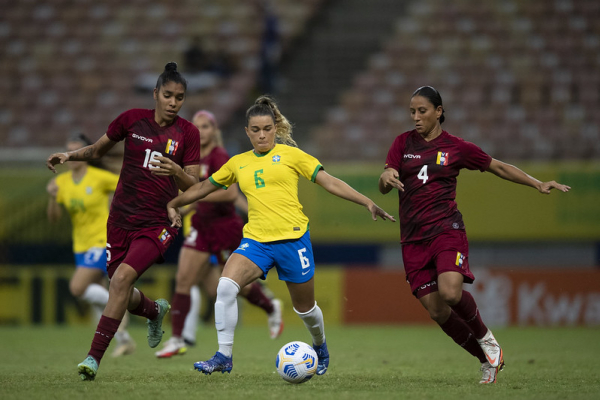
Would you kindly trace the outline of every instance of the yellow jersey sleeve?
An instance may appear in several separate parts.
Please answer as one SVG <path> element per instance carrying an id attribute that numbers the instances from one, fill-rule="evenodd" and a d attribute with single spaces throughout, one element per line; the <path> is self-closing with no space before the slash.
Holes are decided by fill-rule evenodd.
<path id="1" fill-rule="evenodd" d="M 227 161 L 219 170 L 214 173 L 208 178 L 210 182 L 214 185 L 226 190 L 228 187 L 237 182 L 236 169 L 236 162 L 235 158 L 238 156 L 234 156 Z"/>

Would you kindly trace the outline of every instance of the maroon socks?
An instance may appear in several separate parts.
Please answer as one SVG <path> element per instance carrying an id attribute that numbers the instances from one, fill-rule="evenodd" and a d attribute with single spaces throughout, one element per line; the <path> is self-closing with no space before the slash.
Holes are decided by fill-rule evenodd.
<path id="1" fill-rule="evenodd" d="M 464 320 L 457 315 L 453 310 L 447 321 L 440 325 L 443 331 L 449 336 L 458 344 L 475 357 L 482 363 L 486 363 L 486 358 L 484 353 L 476 339 L 475 335 Z"/>
<path id="2" fill-rule="evenodd" d="M 159 307 L 157 303 L 150 299 L 146 298 L 142 292 L 138 290 L 140 294 L 140 302 L 138 306 L 134 309 L 129 311 L 131 314 L 144 317 L 148 319 L 153 320 L 158 316 L 159 311 Z"/>
<path id="3" fill-rule="evenodd" d="M 88 356 L 92 356 L 97 362 L 99 365 L 103 356 L 118 328 L 121 322 L 120 320 L 114 319 L 103 315 L 101 317 L 96 330 Z"/>
<path id="4" fill-rule="evenodd" d="M 253 282 L 250 287 L 250 291 L 248 293 L 245 297 L 248 301 L 250 303 L 254 305 L 263 309 L 267 314 L 271 314 L 274 310 L 272 302 L 270 298 L 264 293 L 263 288 L 261 284 L 257 282 Z"/>
<path id="5" fill-rule="evenodd" d="M 461 318 L 463 319 L 475 335 L 476 340 L 484 337 L 488 330 L 487 326 L 483 322 L 479 313 L 475 300 L 469 292 L 463 290 L 461 300 L 455 305 L 450 308 Z"/>
<path id="6" fill-rule="evenodd" d="M 181 337 L 186 317 L 190 309 L 191 305 L 191 296 L 187 294 L 174 293 L 172 301 L 171 315 L 172 327 L 172 336 L 177 337 Z"/>

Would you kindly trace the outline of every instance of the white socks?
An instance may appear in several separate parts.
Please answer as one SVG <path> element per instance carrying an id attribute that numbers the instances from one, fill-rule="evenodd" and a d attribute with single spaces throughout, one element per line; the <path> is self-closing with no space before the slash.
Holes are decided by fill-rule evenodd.
<path id="1" fill-rule="evenodd" d="M 95 283 L 91 283 L 86 289 L 81 297 L 81 299 L 91 304 L 95 324 L 99 321 L 101 317 L 105 307 L 108 301 L 109 294 L 107 289 L 103 286 Z"/>
<path id="2" fill-rule="evenodd" d="M 89 284 L 81 297 L 81 299 L 93 305 L 102 306 L 103 309 L 106 305 L 109 297 L 109 293 L 107 289 L 101 285 L 95 283 Z"/>
<path id="3" fill-rule="evenodd" d="M 239 286 L 236 282 L 229 278 L 221 277 L 217 288 L 217 298 L 215 304 L 215 324 L 217 331 L 219 349 L 218 351 L 227 357 L 231 357 L 234 337 L 234 331 L 237 324 L 238 318 L 237 296 L 240 290 Z"/>
<path id="4" fill-rule="evenodd" d="M 186 339 L 188 342 L 195 343 L 196 339 L 196 333 L 198 324 L 201 301 L 200 290 L 198 286 L 194 285 L 190 291 L 190 301 L 191 303 L 189 311 L 185 319 L 184 326 L 182 332 L 182 338 Z"/>
<path id="5" fill-rule="evenodd" d="M 325 342 L 324 323 L 322 312 L 315 301 L 315 306 L 307 312 L 303 313 L 298 312 L 294 307 L 294 310 L 300 317 L 311 334 L 314 345 L 320 345 Z"/>

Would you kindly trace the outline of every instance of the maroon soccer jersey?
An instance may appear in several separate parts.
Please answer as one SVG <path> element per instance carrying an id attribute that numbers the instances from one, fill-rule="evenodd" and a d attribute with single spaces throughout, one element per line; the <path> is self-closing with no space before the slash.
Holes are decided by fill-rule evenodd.
<path id="1" fill-rule="evenodd" d="M 234 204 L 230 202 L 198 202 L 196 212 L 192 217 L 192 226 L 198 226 L 201 224 L 209 222 L 214 219 L 220 219 L 224 217 L 236 217 L 236 212 Z M 217 146 L 207 155 L 200 159 L 200 181 L 204 180 L 220 169 L 230 158 L 226 150 L 222 147 Z"/>
<path id="2" fill-rule="evenodd" d="M 386 159 L 386 168 L 393 168 L 399 171 L 399 179 L 404 185 L 404 192 L 399 191 L 399 207 L 401 238 L 402 243 L 416 242 L 431 238 L 449 229 L 464 229 L 464 222 L 455 202 L 457 179 L 461 168 L 484 171 L 489 167 L 492 158 L 475 145 L 444 131 L 435 139 L 429 142 L 425 141 L 415 129 L 399 135 L 392 144 Z"/>
<path id="3" fill-rule="evenodd" d="M 150 162 L 161 156 L 168 157 L 182 167 L 190 165 L 198 165 L 200 143 L 198 130 L 194 125 L 182 118 L 176 117 L 172 124 L 164 127 L 159 126 L 154 119 L 154 110 L 142 109 L 133 109 L 123 113 L 112 122 L 107 131 L 108 138 L 113 141 L 125 140 L 124 159 L 119 180 L 111 207 L 109 218 L 110 223 L 125 229 L 133 229 L 170 224 L 165 205 L 178 194 L 178 188 L 173 176 L 164 177 L 152 175 Z"/>

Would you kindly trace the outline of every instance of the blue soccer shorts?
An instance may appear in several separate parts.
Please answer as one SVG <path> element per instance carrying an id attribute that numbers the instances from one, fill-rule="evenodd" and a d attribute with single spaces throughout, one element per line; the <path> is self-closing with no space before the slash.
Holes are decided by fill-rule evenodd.
<path id="1" fill-rule="evenodd" d="M 106 274 L 107 269 L 106 268 L 107 261 L 106 248 L 92 247 L 85 252 L 79 253 L 75 253 L 75 262 L 77 267 L 92 268 L 100 269 Z"/>
<path id="2" fill-rule="evenodd" d="M 234 253 L 240 254 L 246 257 L 256 264 L 264 273 L 261 279 L 265 279 L 267 274 L 271 268 L 275 267 L 278 273 L 279 279 L 283 281 L 295 283 L 304 283 L 310 280 L 314 276 L 315 266 L 313 252 L 308 230 L 303 236 L 298 239 L 287 240 L 263 243 L 247 238 L 243 238 L 239 246 Z"/>

